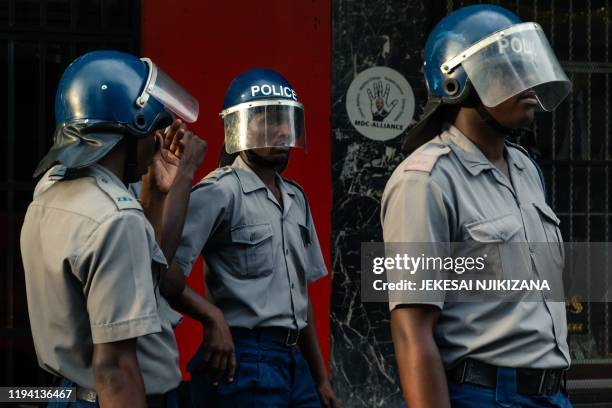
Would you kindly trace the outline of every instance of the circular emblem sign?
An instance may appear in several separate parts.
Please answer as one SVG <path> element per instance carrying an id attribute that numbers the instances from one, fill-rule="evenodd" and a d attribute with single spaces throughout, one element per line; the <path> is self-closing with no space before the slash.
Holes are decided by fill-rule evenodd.
<path id="1" fill-rule="evenodd" d="M 360 72 L 349 87 L 346 97 L 346 107 L 349 118 L 353 126 L 363 135 L 373 140 L 382 141 L 391 139 L 399 135 L 406 130 L 413 118 L 415 107 L 415 98 L 411 87 L 407 80 L 398 72 L 388 67 L 373 67 Z"/>

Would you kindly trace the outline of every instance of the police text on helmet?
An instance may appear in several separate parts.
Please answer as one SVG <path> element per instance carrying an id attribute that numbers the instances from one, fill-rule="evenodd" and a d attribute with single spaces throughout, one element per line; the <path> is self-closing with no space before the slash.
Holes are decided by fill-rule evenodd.
<path id="1" fill-rule="evenodd" d="M 519 54 L 535 55 L 533 43 L 523 38 L 514 37 L 510 39 L 506 38 L 501 38 L 497 43 L 499 48 L 499 54 L 505 54 L 508 48 L 511 48 L 512 51 Z"/>
<path id="2" fill-rule="evenodd" d="M 280 86 L 272 85 L 265 84 L 260 86 L 257 85 L 251 86 L 251 96 L 254 97 L 261 94 L 261 95 L 268 96 L 270 95 L 291 98 L 297 102 L 297 96 L 294 90 L 289 87 L 284 86 Z"/>

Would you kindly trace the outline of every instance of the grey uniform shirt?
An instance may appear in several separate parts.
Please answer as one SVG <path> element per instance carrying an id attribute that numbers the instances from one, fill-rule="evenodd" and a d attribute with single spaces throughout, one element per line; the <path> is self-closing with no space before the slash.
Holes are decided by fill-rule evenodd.
<path id="1" fill-rule="evenodd" d="M 472 240 L 478 242 L 549 242 L 551 251 L 558 251 L 561 244 L 561 236 L 558 228 L 559 220 L 547 204 L 537 169 L 520 147 L 506 143 L 506 154 L 511 182 L 483 154 L 468 138 L 452 125 L 447 124 L 440 135 L 422 146 L 399 165 L 386 185 L 382 201 L 382 222 L 385 242 L 462 242 Z M 543 296 L 541 302 L 497 302 L 471 303 L 447 302 L 443 293 L 438 301 L 424 302 L 405 299 L 400 303 L 430 303 L 441 309 L 441 314 L 435 329 L 435 336 L 444 365 L 448 368 L 462 359 L 468 357 L 499 366 L 542 368 L 566 368 L 570 363 L 567 336 L 565 303 L 549 301 Z M 503 269 L 523 268 L 527 265 L 540 275 L 550 270 L 558 270 L 558 275 L 552 279 L 561 279 L 561 270 L 542 263 L 553 258 L 544 256 L 538 257 L 532 255 L 530 261 L 509 257 L 501 258 Z M 391 302 L 391 310 L 399 304 Z"/>
<path id="2" fill-rule="evenodd" d="M 24 265 L 29 315 L 36 352 L 40 366 L 51 373 L 68 379 L 84 387 L 95 388 L 91 363 L 94 344 L 113 342 L 137 337 L 137 355 L 147 394 L 160 394 L 177 387 L 181 379 L 178 363 L 178 351 L 170 322 L 159 316 L 160 298 L 158 284 L 160 268 L 166 267 L 166 261 L 156 242 L 154 233 L 139 204 L 115 175 L 102 166 L 95 165 L 78 171 L 78 178 L 65 174 L 65 168 L 58 165 L 46 173 L 36 187 L 33 200 L 27 211 L 21 234 L 21 251 Z"/>
<path id="3" fill-rule="evenodd" d="M 242 159 L 238 156 L 232 165 L 215 170 L 196 185 L 191 193 L 188 214 L 180 245 L 174 259 L 186 275 L 190 272 L 194 262 L 201 253 L 206 261 L 207 270 L 205 274 L 208 294 L 223 312 L 229 326 L 246 328 L 267 327 L 304 328 L 307 324 L 307 284 L 323 276 L 327 273 L 308 204 L 301 188 L 277 175 L 283 203 L 282 208 L 272 193 Z"/>

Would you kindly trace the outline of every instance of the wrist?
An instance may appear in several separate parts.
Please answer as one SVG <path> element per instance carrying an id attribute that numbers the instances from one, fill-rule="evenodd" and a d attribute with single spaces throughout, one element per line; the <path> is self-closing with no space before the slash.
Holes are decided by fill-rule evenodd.
<path id="1" fill-rule="evenodd" d="M 189 162 L 181 162 L 178 169 L 178 174 L 182 175 L 191 179 L 194 177 L 199 167 L 197 164 Z"/>
<path id="2" fill-rule="evenodd" d="M 206 327 L 214 326 L 220 324 L 218 323 L 224 319 L 223 313 L 215 305 L 210 304 L 206 311 L 203 312 L 200 319 L 199 319 L 202 324 Z"/>
<path id="3" fill-rule="evenodd" d="M 149 195 L 150 199 L 162 199 L 166 197 L 167 193 L 168 192 L 162 191 L 156 183 L 151 183 L 150 186 L 149 191 Z"/>

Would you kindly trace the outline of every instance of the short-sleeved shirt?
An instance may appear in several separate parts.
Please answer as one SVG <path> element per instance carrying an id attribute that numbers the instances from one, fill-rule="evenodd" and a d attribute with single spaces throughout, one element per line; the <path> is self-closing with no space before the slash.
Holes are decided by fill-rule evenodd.
<path id="1" fill-rule="evenodd" d="M 29 314 L 35 348 L 40 366 L 51 373 L 68 379 L 83 387 L 94 388 L 92 361 L 93 345 L 137 338 L 137 355 L 147 394 L 161 394 L 177 387 L 181 379 L 178 363 L 178 351 L 170 322 L 159 317 L 160 299 L 158 285 L 160 268 L 166 267 L 166 261 L 155 240 L 153 228 L 145 217 L 140 205 L 115 175 L 100 165 L 95 165 L 76 171 L 57 166 L 48 171 L 36 186 L 33 200 L 27 211 L 21 234 L 21 249 L 24 266 Z"/>
<path id="2" fill-rule="evenodd" d="M 543 263 L 562 255 L 562 243 L 558 219 L 545 200 L 542 183 L 537 169 L 525 151 L 517 145 L 506 142 L 505 153 L 511 181 L 485 157 L 477 147 L 453 125 L 446 124 L 441 134 L 421 147 L 400 164 L 387 183 L 382 200 L 382 222 L 385 242 L 491 242 L 496 241 L 533 243 L 550 242 L 550 251 L 559 251 L 551 256 L 536 256 L 531 252 L 529 260 L 507 257 L 502 259 L 503 269 L 530 268 L 537 275 L 557 271 L 557 275 L 548 277 L 560 281 L 562 269 Z M 544 294 L 539 302 L 505 302 L 463 303 L 446 301 L 443 291 L 438 299 L 413 302 L 408 298 L 399 303 L 429 303 L 442 309 L 435 331 L 435 337 L 444 365 L 450 367 L 462 359 L 468 357 L 499 366 L 542 368 L 566 368 L 570 363 L 567 336 L 565 303 L 548 300 Z M 399 304 L 391 301 L 390 308 L 395 308 Z"/>
<path id="3" fill-rule="evenodd" d="M 282 207 L 263 182 L 243 160 L 239 155 L 232 165 L 217 169 L 195 185 L 191 194 L 188 213 L 180 245 L 174 259 L 186 275 L 190 272 L 194 262 L 201 253 L 206 263 L 205 277 L 209 296 L 223 312 L 230 327 L 278 327 L 301 329 L 307 325 L 307 284 L 325 275 L 327 271 L 323 258 L 309 207 L 302 189 L 295 184 L 277 175 L 276 179 L 282 196 Z"/>

